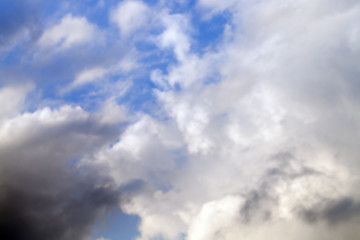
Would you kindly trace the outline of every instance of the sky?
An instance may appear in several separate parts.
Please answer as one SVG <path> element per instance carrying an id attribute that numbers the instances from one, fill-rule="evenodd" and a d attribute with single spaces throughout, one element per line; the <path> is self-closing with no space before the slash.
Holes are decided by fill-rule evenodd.
<path id="1" fill-rule="evenodd" d="M 13 240 L 301 240 L 356 240 L 360 238 L 360 69 L 360 2 L 355 0 L 124 0 L 0 0 L 0 239 Z"/>

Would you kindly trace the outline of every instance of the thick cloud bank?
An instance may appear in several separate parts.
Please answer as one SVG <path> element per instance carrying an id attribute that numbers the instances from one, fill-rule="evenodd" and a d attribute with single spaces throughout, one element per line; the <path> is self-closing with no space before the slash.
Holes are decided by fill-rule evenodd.
<path id="1" fill-rule="evenodd" d="M 22 85 L 10 85 L 7 80 L 1 80 L 0 100 L 8 103 L 0 107 L 0 239 L 91 239 L 92 224 L 118 205 L 124 213 L 140 216 L 138 240 L 278 240 L 359 239 L 360 209 L 360 97 L 360 2 L 356 0 L 304 0 L 216 1 L 212 0 L 186 1 L 135 1 L 125 0 L 107 6 L 104 0 L 87 9 L 80 4 L 65 3 L 19 62 L 20 66 L 1 66 L 0 71 L 10 75 L 17 69 L 28 71 L 32 80 L 18 80 Z M 6 25 L 7 38 L 0 39 L 0 44 L 6 44 L 26 25 L 21 18 L 17 28 Z M 49 84 L 35 78 L 57 79 L 57 66 L 62 68 L 64 79 Z M 103 14 L 100 22 L 95 13 Z"/>

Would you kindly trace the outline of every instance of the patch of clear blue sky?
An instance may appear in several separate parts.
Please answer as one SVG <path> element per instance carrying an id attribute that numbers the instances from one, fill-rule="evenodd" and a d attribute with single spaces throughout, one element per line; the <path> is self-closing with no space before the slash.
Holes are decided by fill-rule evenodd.
<path id="1" fill-rule="evenodd" d="M 228 23 L 231 18 L 230 12 L 223 12 L 214 16 L 208 20 L 204 20 L 202 15 L 197 12 L 197 13 L 193 15 L 192 21 L 192 25 L 195 30 L 193 36 L 196 40 L 191 49 L 199 54 L 202 54 L 210 50 L 216 50 L 219 44 L 222 40 L 222 38 L 226 24 Z"/>

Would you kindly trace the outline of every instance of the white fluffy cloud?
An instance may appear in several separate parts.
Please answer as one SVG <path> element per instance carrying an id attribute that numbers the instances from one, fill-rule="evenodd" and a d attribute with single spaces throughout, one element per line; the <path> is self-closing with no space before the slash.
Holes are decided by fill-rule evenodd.
<path id="1" fill-rule="evenodd" d="M 358 223 L 360 194 L 358 190 L 360 169 L 357 159 L 359 152 L 356 146 L 360 136 L 358 108 L 360 103 L 355 93 L 359 87 L 355 77 L 360 75 L 358 58 L 360 53 L 354 40 L 357 36 L 357 23 L 360 15 L 358 2 L 348 0 L 340 4 L 321 1 L 275 1 L 229 2 L 223 4 L 207 1 L 200 2 L 215 13 L 231 6 L 233 29 L 215 51 L 199 56 L 189 51 L 191 42 L 178 21 L 159 35 L 160 47 L 171 47 L 180 61 L 168 69 L 168 75 L 157 70 L 152 73 L 152 80 L 163 89 L 155 94 L 169 119 L 164 122 L 143 115 L 135 124 L 128 127 L 116 145 L 97 154 L 93 160 L 98 164 L 108 166 L 109 174 L 121 185 L 134 179 L 141 179 L 146 187 L 122 205 L 124 211 L 141 216 L 139 240 L 149 240 L 161 236 L 165 239 L 185 239 L 189 240 L 222 239 L 226 240 L 251 239 L 319 239 L 355 238 L 360 233 L 354 226 Z M 180 84 L 181 90 L 172 89 L 176 83 Z M 220 79 L 209 82 L 214 75 Z M 338 228 L 328 227 L 336 223 Z"/>
<path id="2" fill-rule="evenodd" d="M 112 11 L 110 19 L 115 23 L 116 23 L 123 37 L 127 37 L 138 29 L 143 27 L 147 22 L 149 18 L 150 11 L 146 4 L 141 1 L 124 1 L 119 3 L 117 7 Z"/>
<path id="3" fill-rule="evenodd" d="M 56 25 L 51 27 L 45 31 L 39 39 L 38 44 L 43 48 L 58 48 L 62 50 L 68 49 L 74 46 L 84 44 L 92 41 L 94 37 L 96 32 L 96 28 L 93 24 L 89 23 L 85 17 L 76 17 L 68 14 L 61 19 L 61 21 Z"/>
<path id="4" fill-rule="evenodd" d="M 189 31 L 189 27 L 188 20 L 185 16 L 178 14 L 174 14 L 162 13 L 159 17 L 165 29 L 158 37 L 157 41 L 160 47 L 165 48 L 172 48 L 178 60 L 184 60 L 190 49 L 190 41 L 187 35 Z"/>

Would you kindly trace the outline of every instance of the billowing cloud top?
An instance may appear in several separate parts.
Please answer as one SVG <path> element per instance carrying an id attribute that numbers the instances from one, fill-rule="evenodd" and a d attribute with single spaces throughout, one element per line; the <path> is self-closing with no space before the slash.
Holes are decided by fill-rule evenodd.
<path id="1" fill-rule="evenodd" d="M 0 2 L 0 149 L 0 239 L 19 240 L 113 240 L 117 239 L 154 240 L 278 240 L 359 239 L 360 209 L 360 97 L 360 2 L 356 0 L 298 0 L 222 1 L 206 0 L 148 1 L 136 0 L 114 1 L 6 1 Z M 98 228 L 109 223 L 107 218 L 120 210 L 121 221 L 110 221 L 113 229 L 99 233 Z M 138 216 L 137 233 L 130 233 L 125 215 Z"/>

